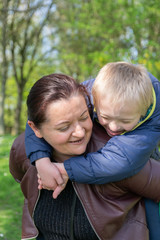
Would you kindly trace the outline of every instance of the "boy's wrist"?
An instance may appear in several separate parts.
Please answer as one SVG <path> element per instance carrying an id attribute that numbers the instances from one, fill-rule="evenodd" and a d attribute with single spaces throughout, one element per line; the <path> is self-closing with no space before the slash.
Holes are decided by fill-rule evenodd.
<path id="1" fill-rule="evenodd" d="M 64 166 L 64 164 L 61 164 L 61 173 L 68 176 L 67 172 Z"/>
<path id="2" fill-rule="evenodd" d="M 45 164 L 45 166 L 49 164 L 51 164 L 50 158 L 46 157 L 38 159 L 35 161 L 35 164 L 36 168 L 37 168 L 43 164 Z"/>
<path id="3" fill-rule="evenodd" d="M 54 163 L 58 168 L 62 175 L 64 175 L 68 176 L 68 174 L 64 166 L 64 163 Z"/>

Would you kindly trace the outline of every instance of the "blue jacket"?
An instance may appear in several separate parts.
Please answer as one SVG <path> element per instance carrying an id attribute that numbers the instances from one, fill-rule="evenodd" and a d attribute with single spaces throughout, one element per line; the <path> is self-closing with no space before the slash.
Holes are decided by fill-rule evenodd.
<path id="1" fill-rule="evenodd" d="M 149 73 L 153 86 L 155 95 L 154 102 L 152 109 L 149 115 L 142 121 L 138 124 L 134 130 L 127 132 L 123 135 L 113 137 L 108 141 L 106 145 L 97 152 L 93 153 L 90 153 L 85 156 L 80 156 L 71 158 L 65 161 L 64 165 L 71 180 L 82 183 L 101 184 L 120 180 L 131 176 L 139 172 L 144 166 L 152 154 L 156 146 L 160 140 L 160 83 L 154 76 Z M 36 137 L 30 127 L 27 124 L 26 131 L 25 144 L 26 148 L 26 152 L 32 163 L 36 160 L 43 157 L 51 157 L 52 147 L 43 140 Z M 91 90 L 94 80 L 83 82 L 87 87 L 91 95 Z"/>

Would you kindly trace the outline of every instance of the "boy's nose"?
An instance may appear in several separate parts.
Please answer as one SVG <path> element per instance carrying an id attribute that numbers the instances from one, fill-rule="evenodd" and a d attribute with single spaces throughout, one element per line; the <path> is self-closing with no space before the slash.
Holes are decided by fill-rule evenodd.
<path id="1" fill-rule="evenodd" d="M 114 132 L 116 132 L 120 130 L 120 128 L 119 124 L 113 121 L 111 121 L 108 125 L 110 130 Z"/>

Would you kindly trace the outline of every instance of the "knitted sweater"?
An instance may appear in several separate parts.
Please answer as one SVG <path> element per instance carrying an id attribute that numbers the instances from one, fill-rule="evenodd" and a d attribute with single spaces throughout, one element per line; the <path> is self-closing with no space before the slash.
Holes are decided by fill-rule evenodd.
<path id="1" fill-rule="evenodd" d="M 53 199 L 52 195 L 53 191 L 43 190 L 42 189 L 40 197 L 34 213 L 34 221 L 37 228 L 41 231 L 44 236 L 44 240 L 70 240 L 74 239 L 79 240 L 98 240 L 98 239 L 91 226 L 87 218 L 83 208 L 80 201 L 77 196 L 70 181 L 69 181 L 64 191 L 59 195 L 57 199 Z M 72 234 L 74 237 L 72 238 Z"/>

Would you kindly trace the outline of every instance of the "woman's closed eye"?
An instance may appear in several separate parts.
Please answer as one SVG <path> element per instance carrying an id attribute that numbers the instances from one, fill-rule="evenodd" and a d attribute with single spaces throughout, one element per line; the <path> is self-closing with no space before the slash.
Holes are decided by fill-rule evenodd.
<path id="1" fill-rule="evenodd" d="M 84 121 L 88 119 L 90 117 L 87 115 L 85 116 L 83 116 L 80 120 L 80 121 Z"/>
<path id="2" fill-rule="evenodd" d="M 67 124 L 67 125 L 61 127 L 57 129 L 58 131 L 63 132 L 67 131 L 70 127 L 71 124 Z M 79 121 L 83 121 L 82 122 L 87 120 L 89 117 L 89 115 L 88 114 L 84 116 L 79 119 Z"/>
<path id="3" fill-rule="evenodd" d="M 69 129 L 69 125 L 62 127 L 58 129 L 57 130 L 61 132 L 67 131 Z"/>

